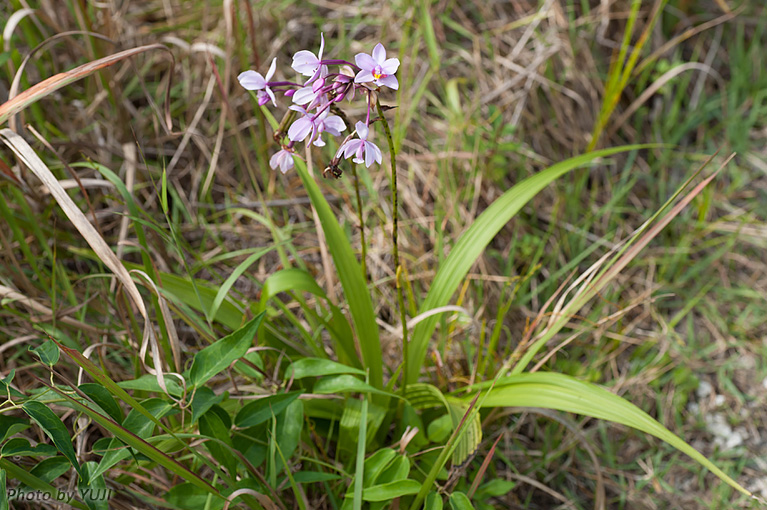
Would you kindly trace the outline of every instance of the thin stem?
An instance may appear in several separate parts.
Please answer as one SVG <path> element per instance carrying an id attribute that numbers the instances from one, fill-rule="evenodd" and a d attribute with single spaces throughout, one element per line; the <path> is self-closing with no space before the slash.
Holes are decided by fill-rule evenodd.
<path id="1" fill-rule="evenodd" d="M 351 165 L 355 188 L 361 236 L 361 267 L 364 279 L 367 280 L 366 261 L 366 248 L 365 229 L 363 219 L 363 210 L 360 191 L 359 180 L 356 169 L 356 164 L 352 162 Z"/>
<path id="2" fill-rule="evenodd" d="M 404 384 L 402 389 L 404 393 L 407 386 L 407 378 L 403 375 L 408 373 L 408 365 L 409 361 L 408 348 L 408 335 L 407 322 L 403 291 L 401 283 L 402 270 L 399 259 L 398 242 L 398 202 L 397 179 L 395 150 L 390 128 L 388 122 L 385 118 L 383 108 L 377 98 L 376 105 L 379 117 L 383 125 L 390 151 L 392 191 L 392 218 L 393 226 L 392 233 L 393 255 L 396 279 L 396 286 L 398 305 L 402 327 L 403 343 L 403 354 L 404 370 L 402 371 Z"/>

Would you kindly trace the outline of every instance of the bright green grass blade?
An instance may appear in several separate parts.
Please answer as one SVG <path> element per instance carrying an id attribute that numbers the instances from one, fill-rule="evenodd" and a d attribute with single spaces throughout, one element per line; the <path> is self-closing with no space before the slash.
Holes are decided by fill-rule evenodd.
<path id="1" fill-rule="evenodd" d="M 573 169 L 586 165 L 599 157 L 604 157 L 618 153 L 650 147 L 646 145 L 631 145 L 597 151 L 588 154 L 577 156 L 556 164 L 524 180 L 503 194 L 480 215 L 458 241 L 436 274 L 426 298 L 419 309 L 421 313 L 440 307 L 448 305 L 454 293 L 474 263 L 497 233 L 508 223 L 525 204 L 550 183 Z M 408 385 L 416 382 L 424 362 L 429 342 L 439 320 L 439 315 L 432 315 L 418 324 L 414 329 L 409 348 L 410 361 L 406 378 Z"/>
<path id="2" fill-rule="evenodd" d="M 574 413 L 623 424 L 659 438 L 707 468 L 727 484 L 746 495 L 752 494 L 718 468 L 704 456 L 635 405 L 597 385 L 584 382 L 563 374 L 538 372 L 521 374 L 500 378 L 481 401 L 481 407 L 538 407 Z M 491 383 L 483 383 L 467 389 L 474 390 L 488 388 Z M 467 402 L 471 399 L 466 397 Z"/>
<path id="3" fill-rule="evenodd" d="M 383 362 L 379 334 L 369 292 L 358 261 L 347 237 L 314 179 L 309 175 L 305 163 L 294 157 L 297 170 L 320 220 L 328 246 L 334 261 L 339 279 L 342 284 L 352 317 L 359 342 L 364 367 L 370 369 L 370 383 L 377 388 L 383 388 Z"/>
<path id="4" fill-rule="evenodd" d="M 275 247 L 271 246 L 258 251 L 252 254 L 244 261 L 238 265 L 220 287 L 214 299 L 208 315 L 210 320 L 214 320 L 221 305 L 232 287 L 239 277 L 264 255 L 271 251 Z"/>

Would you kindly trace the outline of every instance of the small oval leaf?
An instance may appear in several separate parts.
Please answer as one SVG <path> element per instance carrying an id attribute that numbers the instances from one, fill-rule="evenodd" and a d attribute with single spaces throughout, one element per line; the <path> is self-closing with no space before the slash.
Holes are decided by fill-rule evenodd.
<path id="1" fill-rule="evenodd" d="M 53 442 L 57 449 L 63 454 L 82 477 L 83 475 L 75 454 L 68 430 L 59 417 L 45 405 L 37 401 L 29 401 L 22 404 L 22 409 L 37 423 Z"/>
<path id="2" fill-rule="evenodd" d="M 363 490 L 363 500 L 376 502 L 381 501 L 389 501 L 395 498 L 407 495 L 412 495 L 418 493 L 421 488 L 421 484 L 413 480 L 400 480 L 394 482 L 373 486 Z"/>

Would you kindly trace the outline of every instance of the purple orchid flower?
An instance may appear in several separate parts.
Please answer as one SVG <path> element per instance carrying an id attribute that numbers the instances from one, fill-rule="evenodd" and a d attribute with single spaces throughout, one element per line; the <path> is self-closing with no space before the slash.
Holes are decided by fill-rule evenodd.
<path id="1" fill-rule="evenodd" d="M 279 169 L 284 174 L 289 170 L 294 167 L 293 155 L 292 151 L 282 149 L 273 155 L 270 159 L 270 167 L 274 170 Z"/>
<path id="2" fill-rule="evenodd" d="M 308 84 L 315 80 L 323 71 L 327 76 L 327 66 L 321 64 L 322 60 L 324 47 L 324 34 L 321 34 L 321 43 L 318 55 L 306 50 L 298 51 L 293 57 L 293 62 L 291 67 L 297 72 L 304 76 L 311 77 L 305 84 Z"/>
<path id="3" fill-rule="evenodd" d="M 276 98 L 268 83 L 274 74 L 276 69 L 276 58 L 274 58 L 265 78 L 260 73 L 250 70 L 241 73 L 238 77 L 239 82 L 246 90 L 257 91 L 258 104 L 262 106 L 271 100 L 274 106 L 276 106 Z"/>
<path id="4" fill-rule="evenodd" d="M 318 147 L 323 147 L 325 143 L 320 136 L 322 132 L 327 132 L 335 136 L 340 136 L 341 132 L 345 130 L 346 126 L 343 120 L 338 115 L 329 115 L 328 110 L 324 110 L 318 117 L 316 121 L 317 131 L 317 137 L 313 144 Z"/>
<path id="5" fill-rule="evenodd" d="M 313 85 L 309 85 L 296 90 L 292 97 L 293 97 L 293 102 L 299 105 L 308 105 L 305 107 L 308 111 L 327 101 L 323 101 L 327 94 L 321 91 L 324 85 L 324 80 L 328 73 L 327 66 L 321 66 L 319 74 Z"/>
<path id="6" fill-rule="evenodd" d="M 288 131 L 288 136 L 291 141 L 298 142 L 304 141 L 309 136 L 307 143 L 314 143 L 315 146 L 321 147 L 326 144 L 319 135 L 323 132 L 327 132 L 335 136 L 339 136 L 341 132 L 346 129 L 346 125 L 340 117 L 335 115 L 330 115 L 327 109 L 316 115 L 312 115 L 302 107 L 293 105 L 289 109 L 299 112 L 302 116 L 291 125 Z"/>
<path id="7" fill-rule="evenodd" d="M 369 128 L 363 122 L 358 121 L 355 127 L 359 138 L 350 140 L 343 144 L 339 149 L 336 158 L 343 152 L 343 156 L 347 159 L 352 156 L 354 156 L 353 162 L 360 164 L 364 163 L 368 168 L 375 162 L 382 163 L 382 154 L 379 148 L 373 143 L 367 140 L 369 133 Z"/>
<path id="8" fill-rule="evenodd" d="M 372 56 L 364 53 L 358 53 L 355 57 L 355 63 L 361 69 L 357 74 L 355 78 L 355 83 L 366 83 L 373 82 L 377 87 L 384 86 L 397 90 L 398 88 L 398 79 L 394 76 L 401 62 L 396 58 L 386 59 L 386 50 L 382 44 L 378 43 L 373 50 Z"/>

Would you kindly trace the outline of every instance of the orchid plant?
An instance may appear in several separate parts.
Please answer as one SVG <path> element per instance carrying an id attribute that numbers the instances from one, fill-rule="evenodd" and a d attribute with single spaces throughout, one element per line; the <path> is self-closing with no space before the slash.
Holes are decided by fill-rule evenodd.
<path id="1" fill-rule="evenodd" d="M 252 69 L 238 75 L 238 81 L 245 89 L 255 92 L 258 104 L 264 106 L 270 102 L 277 107 L 275 91 L 291 99 L 293 104 L 288 108 L 296 117 L 287 131 L 287 140 L 282 139 L 281 149 L 270 158 L 270 167 L 285 173 L 294 167 L 295 144 L 301 142 L 321 147 L 325 145 L 322 134 L 327 133 L 337 137 L 348 128 L 344 114 L 338 110 L 338 105 L 346 99 L 350 101 L 359 93 L 365 97 L 367 106 L 366 120 L 356 122 L 354 131 L 343 140 L 333 160 L 328 167 L 336 177 L 341 176 L 337 166 L 342 157 L 370 167 L 374 162 L 382 163 L 381 149 L 369 139 L 371 124 L 376 120 L 370 116 L 377 103 L 377 91 L 384 87 L 395 90 L 400 86 L 395 75 L 400 65 L 398 58 L 387 58 L 386 48 L 379 42 L 374 48 L 371 54 L 359 53 L 354 56 L 354 63 L 340 59 L 323 59 L 325 42 L 322 34 L 318 55 L 306 50 L 299 51 L 293 56 L 292 69 L 306 79 L 303 83 L 287 81 L 270 81 L 276 72 L 276 57 L 272 62 L 265 77 Z M 337 67 L 337 72 L 331 72 L 331 66 Z"/>

